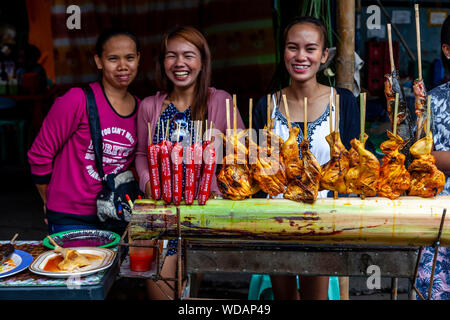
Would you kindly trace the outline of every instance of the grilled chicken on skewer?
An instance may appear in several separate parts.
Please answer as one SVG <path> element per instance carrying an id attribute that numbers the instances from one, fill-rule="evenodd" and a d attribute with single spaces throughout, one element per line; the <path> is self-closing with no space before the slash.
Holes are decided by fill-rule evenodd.
<path id="1" fill-rule="evenodd" d="M 252 187 L 250 172 L 246 159 L 248 155 L 248 149 L 239 141 L 238 137 L 230 136 L 227 141 L 225 136 L 223 136 L 227 144 L 232 143 L 234 147 L 234 152 L 227 155 L 223 158 L 223 165 L 217 177 L 218 186 L 222 194 L 227 198 L 234 200 L 241 200 L 250 197 L 254 191 L 254 187 Z"/>
<path id="2" fill-rule="evenodd" d="M 413 126 L 414 126 L 411 115 L 407 106 L 403 89 L 400 84 L 396 69 L 390 74 L 385 74 L 385 94 L 387 102 L 387 109 L 391 125 L 390 129 L 392 132 L 394 125 L 394 116 L 395 94 L 399 93 L 399 99 L 397 119 L 397 134 L 406 142 L 405 147 L 401 151 L 406 157 L 406 165 L 409 165 L 413 159 L 409 151 L 410 148 L 414 142 Z"/>
<path id="3" fill-rule="evenodd" d="M 276 196 L 281 193 L 284 193 L 287 182 L 285 168 L 282 156 L 280 151 L 281 147 L 280 142 L 282 142 L 281 138 L 274 132 L 266 127 L 265 127 L 263 132 L 264 132 L 265 139 L 263 139 L 265 146 L 256 146 L 257 154 L 256 164 L 251 164 L 252 177 L 258 184 L 262 191 L 272 196 Z M 272 145 L 272 141 L 273 141 L 279 145 Z M 248 143 L 254 143 L 252 140 Z"/>
<path id="4" fill-rule="evenodd" d="M 284 198 L 299 201 L 310 203 L 314 202 L 317 198 L 320 185 L 321 175 L 321 168 L 319 163 L 309 149 L 309 142 L 307 139 L 303 139 L 300 146 L 302 157 L 302 173 L 294 179 L 289 180 Z"/>
<path id="5" fill-rule="evenodd" d="M 424 127 L 425 122 L 427 118 L 426 98 L 427 94 L 426 93 L 425 86 L 423 80 L 418 80 L 418 79 L 414 81 L 413 90 L 415 98 L 415 113 L 417 117 L 416 124 L 416 141 L 422 138 L 425 136 Z"/>
<path id="6" fill-rule="evenodd" d="M 226 100 L 227 122 L 227 135 L 222 135 L 226 148 L 226 154 L 223 158 L 222 168 L 217 176 L 217 182 L 219 189 L 224 196 L 224 197 L 235 200 L 240 200 L 248 198 L 259 190 L 258 186 L 252 180 L 248 164 L 248 149 L 240 140 L 246 133 L 245 131 L 241 131 L 238 135 L 236 121 L 237 111 L 235 99 L 233 95 L 233 105 L 234 109 L 233 116 L 233 133 L 229 134 L 230 125 L 229 106 L 229 99 Z"/>
<path id="7" fill-rule="evenodd" d="M 380 146 L 381 150 L 385 155 L 382 160 L 382 165 L 380 171 L 380 176 L 378 184 L 378 194 L 381 196 L 386 197 L 392 200 L 397 198 L 410 188 L 411 178 L 404 164 L 405 160 L 405 156 L 398 151 L 403 147 L 404 143 L 403 139 L 387 130 L 388 140 L 383 142 Z"/>
<path id="8" fill-rule="evenodd" d="M 329 135 L 325 137 L 326 140 L 330 146 L 330 151 L 331 159 L 327 163 L 323 165 L 322 170 L 322 175 L 320 185 L 320 190 L 327 190 L 336 191 L 340 193 L 347 193 L 347 187 L 345 181 L 345 177 L 350 166 L 349 152 L 346 149 L 341 140 L 339 132 L 335 131 Z"/>
<path id="9" fill-rule="evenodd" d="M 445 176 L 442 172 L 438 170 L 435 164 L 436 162 L 435 157 L 431 154 L 433 139 L 430 131 L 427 136 L 419 140 L 412 146 L 410 151 L 415 159 L 408 168 L 408 170 L 411 175 L 411 183 L 409 191 L 409 196 L 418 196 L 427 198 L 435 196 L 443 190 L 445 183 Z"/>
<path id="10" fill-rule="evenodd" d="M 364 142 L 362 142 L 358 139 L 351 140 L 352 147 L 358 152 L 359 162 L 356 166 L 350 168 L 347 173 L 345 178 L 347 186 L 347 193 L 354 193 L 370 197 L 376 196 L 380 171 L 380 164 L 377 158 L 372 153 L 365 149 L 365 143 L 368 137 L 367 134 L 364 134 Z"/>

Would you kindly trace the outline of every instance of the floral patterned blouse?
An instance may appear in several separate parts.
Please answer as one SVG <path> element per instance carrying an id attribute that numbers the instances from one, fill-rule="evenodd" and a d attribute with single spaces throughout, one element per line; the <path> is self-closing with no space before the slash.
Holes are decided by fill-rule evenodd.
<path id="1" fill-rule="evenodd" d="M 450 82 L 448 82 L 432 90 L 428 93 L 431 97 L 431 105 L 433 116 L 433 138 L 436 151 L 450 151 Z M 450 248 L 446 247 L 439 247 L 433 284 L 431 299 L 436 300 L 450 300 Z M 427 299 L 433 260 L 434 248 L 430 247 L 424 247 L 421 258 L 416 286 L 426 300 Z M 446 183 L 443 191 L 440 195 L 450 195 L 450 179 L 446 176 Z"/>
<path id="2" fill-rule="evenodd" d="M 431 99 L 431 105 L 433 117 L 433 140 L 436 151 L 450 151 L 450 82 L 448 82 L 435 88 L 429 92 Z M 450 195 L 450 180 L 448 176 L 446 176 L 446 183 L 441 195 Z"/>

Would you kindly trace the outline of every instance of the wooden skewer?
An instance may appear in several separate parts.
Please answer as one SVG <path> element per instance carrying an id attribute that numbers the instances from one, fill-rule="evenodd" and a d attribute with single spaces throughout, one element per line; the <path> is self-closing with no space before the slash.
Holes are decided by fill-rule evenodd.
<path id="1" fill-rule="evenodd" d="M 283 94 L 283 100 L 285 109 L 286 117 L 288 123 L 289 131 L 291 128 L 291 123 L 290 118 L 289 109 L 287 101 L 287 99 L 286 95 Z"/>
<path id="2" fill-rule="evenodd" d="M 307 97 L 304 97 L 304 139 L 307 139 L 307 126 L 308 122 L 307 111 Z"/>
<path id="3" fill-rule="evenodd" d="M 19 235 L 17 232 L 10 241 L 11 244 L 14 244 L 16 240 Z"/>
<path id="4" fill-rule="evenodd" d="M 236 95 L 234 95 L 233 98 L 233 136 L 236 137 L 237 135 L 237 110 L 236 99 Z"/>
<path id="5" fill-rule="evenodd" d="M 392 73 L 395 69 L 395 67 L 393 55 L 392 36 L 391 29 L 391 24 L 387 24 L 388 37 L 389 51 L 390 59 L 391 71 Z"/>
<path id="6" fill-rule="evenodd" d="M 338 132 L 339 132 L 339 121 L 340 103 L 339 96 L 340 95 L 336 94 L 335 99 L 336 99 L 335 108 L 335 131 Z"/>
<path id="7" fill-rule="evenodd" d="M 151 137 L 151 125 L 149 121 L 148 124 L 148 145 L 150 146 L 152 144 Z"/>
<path id="8" fill-rule="evenodd" d="M 333 130 L 332 113 L 333 96 L 334 95 L 330 94 L 329 101 L 329 113 L 330 117 L 329 122 L 330 130 L 330 134 L 332 134 Z"/>
<path id="9" fill-rule="evenodd" d="M 160 125 L 160 121 L 158 121 L 157 132 L 157 144 L 159 144 L 159 139 Z"/>
<path id="10" fill-rule="evenodd" d="M 396 135 L 397 128 L 397 124 L 398 120 L 397 119 L 398 113 L 399 95 L 397 92 L 395 95 L 395 100 L 394 115 L 393 134 Z"/>
<path id="11" fill-rule="evenodd" d="M 421 53 L 421 44 L 420 25 L 419 6 L 419 4 L 415 4 L 415 10 L 416 30 L 416 39 L 417 43 L 418 63 L 418 77 L 419 81 L 422 80 L 422 72 Z"/>
<path id="12" fill-rule="evenodd" d="M 226 109 L 227 125 L 227 131 L 229 130 L 231 126 L 230 123 L 230 110 L 229 112 L 230 107 L 230 103 L 229 99 L 226 99 Z"/>
<path id="13" fill-rule="evenodd" d="M 431 95 L 428 95 L 427 98 L 427 115 L 426 122 L 427 120 L 426 129 L 426 135 L 428 136 L 430 133 L 431 115 Z"/>
<path id="14" fill-rule="evenodd" d="M 47 237 L 51 243 L 55 246 L 55 250 L 57 247 L 60 247 L 48 234 Z"/>
<path id="15" fill-rule="evenodd" d="M 251 97 L 249 100 L 249 134 L 250 142 L 252 142 L 252 114 L 253 104 L 253 100 Z"/>
<path id="16" fill-rule="evenodd" d="M 337 93 L 335 96 L 336 101 L 335 104 L 335 130 L 338 134 L 339 130 L 339 111 L 340 103 L 339 96 Z M 336 191 L 334 191 L 334 199 L 338 199 L 338 192 Z"/>
<path id="17" fill-rule="evenodd" d="M 267 96 L 267 129 L 270 129 L 271 127 L 271 96 L 269 93 Z"/>
<path id="18" fill-rule="evenodd" d="M 363 144 L 364 142 L 365 122 L 365 93 L 361 93 L 360 96 L 360 140 Z"/>
<path id="19" fill-rule="evenodd" d="M 162 122 L 162 141 L 163 141 L 167 140 L 165 139 L 165 135 L 164 122 Z"/>
<path id="20" fill-rule="evenodd" d="M 365 122 L 365 117 L 366 99 L 366 93 L 361 93 L 360 97 L 361 117 L 361 135 L 360 139 L 361 143 L 364 143 Z M 361 199 L 365 199 L 365 195 L 363 191 L 361 193 Z"/>
<path id="21" fill-rule="evenodd" d="M 214 127 L 212 120 L 210 123 L 210 130 L 209 137 L 209 141 L 212 141 L 212 131 Z"/>
<path id="22" fill-rule="evenodd" d="M 170 127 L 169 121 L 171 120 L 167 120 L 166 132 L 166 136 L 165 139 L 170 141 L 169 132 L 169 125 Z"/>

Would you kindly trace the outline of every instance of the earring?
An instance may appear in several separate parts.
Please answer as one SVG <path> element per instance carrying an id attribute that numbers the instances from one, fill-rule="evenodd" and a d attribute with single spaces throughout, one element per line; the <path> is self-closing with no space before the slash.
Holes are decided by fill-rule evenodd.
<path id="1" fill-rule="evenodd" d="M 447 59 L 450 60 L 450 56 L 446 56 Z"/>

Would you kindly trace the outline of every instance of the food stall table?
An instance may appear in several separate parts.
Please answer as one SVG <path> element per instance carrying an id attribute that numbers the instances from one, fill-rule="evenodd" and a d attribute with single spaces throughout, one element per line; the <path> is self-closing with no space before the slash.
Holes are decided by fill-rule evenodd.
<path id="1" fill-rule="evenodd" d="M 440 196 L 432 199 L 424 199 L 416 197 L 402 197 L 394 201 L 383 198 L 365 198 L 319 199 L 313 204 L 298 203 L 282 199 L 251 199 L 239 201 L 223 200 L 210 200 L 206 206 L 172 206 L 145 200 L 137 200 L 134 206 L 129 231 L 132 239 L 144 239 L 157 235 L 162 239 L 181 238 L 185 254 L 184 270 L 178 272 L 178 286 L 181 290 L 180 278 L 187 279 L 187 274 L 223 272 L 298 275 L 367 276 L 372 274 L 370 266 L 379 267 L 379 276 L 392 277 L 394 286 L 392 296 L 396 298 L 396 278 L 402 277 L 409 278 L 413 284 L 416 277 L 421 246 L 448 246 L 450 242 L 449 221 L 445 221 L 445 213 L 450 201 L 450 197 Z"/>
<path id="2" fill-rule="evenodd" d="M 51 278 L 35 274 L 27 269 L 7 277 L 0 278 L 0 300 L 101 300 L 105 299 L 115 280 L 119 269 L 118 257 L 116 256 L 115 260 L 111 267 L 104 271 L 99 272 L 92 275 L 75 279 L 55 278 Z M 30 253 L 35 260 L 41 253 L 51 250 L 42 245 L 42 241 L 18 241 L 15 246 L 16 250 L 20 250 Z M 0 244 L 8 242 L 0 241 Z"/>

